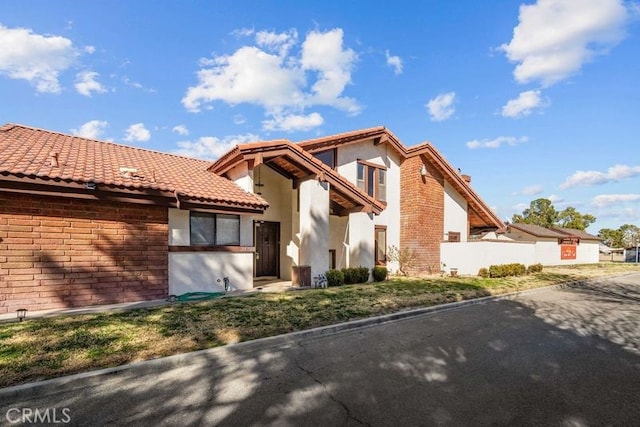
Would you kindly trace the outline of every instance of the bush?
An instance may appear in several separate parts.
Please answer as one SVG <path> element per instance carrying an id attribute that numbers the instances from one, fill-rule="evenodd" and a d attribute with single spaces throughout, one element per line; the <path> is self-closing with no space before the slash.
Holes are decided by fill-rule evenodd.
<path id="1" fill-rule="evenodd" d="M 483 277 L 481 278 L 486 278 L 490 277 L 490 274 L 488 269 L 486 268 L 480 268 L 479 273 L 478 271 L 478 276 Z"/>
<path id="2" fill-rule="evenodd" d="M 330 286 L 341 286 L 345 284 L 345 278 L 344 273 L 340 270 L 335 269 L 331 269 L 326 272 L 325 275 L 327 279 L 327 285 Z"/>
<path id="3" fill-rule="evenodd" d="M 416 260 L 416 252 L 408 248 L 399 248 L 393 245 L 388 247 L 387 252 L 387 260 L 391 262 L 398 262 L 398 269 L 399 273 L 405 276 L 409 273 L 407 270 L 412 268 Z"/>
<path id="4" fill-rule="evenodd" d="M 492 265 L 489 268 L 489 277 L 494 278 L 498 278 L 512 276 L 520 276 L 526 273 L 526 268 L 523 264 L 519 263 L 514 263 L 510 264 Z"/>
<path id="5" fill-rule="evenodd" d="M 364 283 L 369 280 L 369 269 L 366 267 L 352 267 L 350 268 L 344 268 L 341 270 L 344 275 L 344 284 L 353 284 Z"/>
<path id="6" fill-rule="evenodd" d="M 541 272 L 543 271 L 543 265 L 539 263 L 535 264 L 530 265 L 527 269 L 527 272 L 528 274 Z"/>
<path id="7" fill-rule="evenodd" d="M 373 279 L 377 282 L 384 281 L 387 277 L 388 272 L 386 267 L 381 266 L 377 266 L 372 269 L 372 273 Z"/>

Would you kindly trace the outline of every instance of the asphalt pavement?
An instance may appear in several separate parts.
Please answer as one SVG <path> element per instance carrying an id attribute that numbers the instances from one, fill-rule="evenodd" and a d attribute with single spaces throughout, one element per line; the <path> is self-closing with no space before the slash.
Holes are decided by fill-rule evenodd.
<path id="1" fill-rule="evenodd" d="M 128 425 L 331 426 L 466 425 L 561 426 L 640 425 L 640 274 L 590 282 L 581 286 L 530 293 L 510 299 L 477 304 L 319 336 L 297 335 L 198 352 L 191 365 L 186 355 L 176 367 L 159 364 L 143 369 L 123 369 L 85 379 L 79 377 L 11 390 L 0 390 L 0 425 L 15 425 L 39 415 L 41 421 L 56 421 L 61 425 Z"/>

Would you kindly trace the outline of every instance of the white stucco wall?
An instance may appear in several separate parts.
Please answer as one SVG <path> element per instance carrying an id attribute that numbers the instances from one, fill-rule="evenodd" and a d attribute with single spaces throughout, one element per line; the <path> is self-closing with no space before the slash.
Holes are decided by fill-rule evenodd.
<path id="1" fill-rule="evenodd" d="M 336 268 L 339 269 L 347 267 L 348 265 L 349 248 L 348 243 L 349 236 L 348 235 L 348 216 L 340 217 L 331 215 L 329 220 L 330 228 L 329 249 L 336 250 Z"/>
<path id="2" fill-rule="evenodd" d="M 224 292 L 223 277 L 229 277 L 231 289 L 251 289 L 253 285 L 253 253 L 209 252 L 180 252 L 169 254 L 169 294 L 179 295 L 188 292 Z"/>
<path id="3" fill-rule="evenodd" d="M 480 268 L 487 268 L 491 265 L 514 263 L 521 263 L 527 266 L 536 263 L 536 248 L 534 243 L 526 242 L 495 242 L 489 241 L 477 240 L 457 243 L 455 242 L 441 242 L 441 260 L 446 266 L 445 271 L 449 272 L 451 268 L 458 268 L 458 274 L 477 275 Z"/>
<path id="4" fill-rule="evenodd" d="M 371 214 L 359 212 L 349 214 L 349 227 L 348 231 L 349 241 L 349 267 L 356 267 L 361 266 L 371 268 L 374 266 L 375 259 L 374 250 L 374 221 Z"/>
<path id="5" fill-rule="evenodd" d="M 229 277 L 232 287 L 236 289 L 251 289 L 253 285 L 253 252 L 242 253 L 215 251 L 210 252 L 169 252 L 169 293 L 179 295 L 188 292 L 202 291 L 209 292 L 224 291 L 223 277 Z M 169 224 L 169 246 L 190 246 L 190 236 L 189 211 L 170 208 L 168 214 Z M 251 216 L 240 215 L 240 240 L 241 246 L 253 246 L 253 221 Z M 216 279 L 220 279 L 219 284 Z"/>
<path id="6" fill-rule="evenodd" d="M 312 278 L 325 273 L 329 263 L 329 184 L 321 182 L 317 180 L 308 180 L 300 183 L 300 265 L 310 265 Z"/>
<path id="7" fill-rule="evenodd" d="M 461 243 L 447 242 L 441 243 L 441 261 L 446 264 L 445 270 L 448 271 L 452 268 L 458 268 L 459 274 L 465 274 L 476 275 L 481 267 L 487 268 L 491 265 L 514 263 L 520 263 L 526 266 L 539 263 L 546 266 L 596 263 L 599 262 L 599 250 L 598 243 L 581 242 L 577 247 L 575 260 L 561 260 L 560 249 L 556 239 L 543 241 L 518 241 L 520 242 L 478 240 Z"/>
<path id="8" fill-rule="evenodd" d="M 355 185 L 357 185 L 357 160 L 363 160 L 378 165 L 386 167 L 386 201 L 387 205 L 385 210 L 379 215 L 373 217 L 373 224 L 386 226 L 387 242 L 387 247 L 392 246 L 400 247 L 400 169 L 401 159 L 398 153 L 386 144 L 374 145 L 372 140 L 341 146 L 337 151 L 337 169 L 339 173 Z M 361 265 L 371 267 L 376 260 L 372 251 L 370 264 L 365 264 L 349 262 L 350 266 L 356 266 Z M 373 251 L 375 236 L 372 228 L 370 241 L 367 245 Z M 397 263 L 388 262 L 387 267 L 392 271 L 396 271 L 398 267 Z M 359 239 L 364 239 L 365 235 L 356 231 Z"/>
<path id="9" fill-rule="evenodd" d="M 460 241 L 465 243 L 468 239 L 468 217 L 467 212 L 468 206 L 467 202 L 449 183 L 445 181 L 444 186 L 444 233 L 453 232 L 460 232 Z M 444 235 L 442 240 L 448 240 L 448 235 Z"/>

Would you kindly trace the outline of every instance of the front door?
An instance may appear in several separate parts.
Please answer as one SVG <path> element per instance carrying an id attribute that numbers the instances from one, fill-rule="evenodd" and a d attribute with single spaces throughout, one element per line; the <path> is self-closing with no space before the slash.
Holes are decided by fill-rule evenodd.
<path id="1" fill-rule="evenodd" d="M 256 277 L 271 276 L 275 277 L 279 276 L 278 266 L 279 262 L 280 227 L 279 222 L 255 222 L 256 268 L 255 267 Z"/>

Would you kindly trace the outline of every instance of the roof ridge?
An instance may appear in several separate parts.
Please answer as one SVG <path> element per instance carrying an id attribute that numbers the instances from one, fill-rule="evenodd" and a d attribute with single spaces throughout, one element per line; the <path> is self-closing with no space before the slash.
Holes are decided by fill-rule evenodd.
<path id="1" fill-rule="evenodd" d="M 129 148 L 134 150 L 138 150 L 162 155 L 197 161 L 208 164 L 212 161 L 182 155 L 155 150 L 147 148 L 134 146 L 112 141 L 103 140 L 84 137 L 82 136 L 74 135 L 60 131 L 51 130 L 15 123 L 6 123 L 0 127 L 0 131 L 8 131 L 18 127 L 35 131 L 58 135 L 102 144 L 115 145 L 119 147 Z"/>

